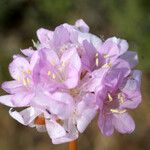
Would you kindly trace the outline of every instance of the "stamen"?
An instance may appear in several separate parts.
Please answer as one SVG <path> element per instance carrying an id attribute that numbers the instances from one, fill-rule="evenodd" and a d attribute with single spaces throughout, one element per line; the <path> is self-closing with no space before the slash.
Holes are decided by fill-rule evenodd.
<path id="1" fill-rule="evenodd" d="M 21 81 L 21 78 L 19 77 L 17 77 L 17 81 Z"/>
<path id="2" fill-rule="evenodd" d="M 56 62 L 53 60 L 52 62 L 51 60 L 51 65 L 54 66 L 55 66 Z"/>
<path id="3" fill-rule="evenodd" d="M 65 67 L 65 62 L 63 60 L 61 66 L 64 67 Z"/>
<path id="4" fill-rule="evenodd" d="M 23 85 L 26 86 L 27 86 L 27 82 L 25 78 L 23 78 L 22 82 L 23 80 Z"/>
<path id="5" fill-rule="evenodd" d="M 111 109 L 109 110 L 113 113 L 117 113 L 121 114 L 126 112 L 126 109 L 122 110 L 115 109 Z"/>
<path id="6" fill-rule="evenodd" d="M 104 68 L 108 68 L 112 67 L 112 63 L 110 62 L 105 64 L 101 67 Z"/>
<path id="7" fill-rule="evenodd" d="M 54 73 L 52 75 L 53 80 L 54 79 L 56 79 L 56 77 Z"/>
<path id="8" fill-rule="evenodd" d="M 112 63 L 110 61 L 108 64 L 109 67 L 112 67 Z"/>
<path id="9" fill-rule="evenodd" d="M 121 93 L 118 94 L 118 99 L 122 98 L 121 97 Z"/>
<path id="10" fill-rule="evenodd" d="M 31 74 L 31 70 L 29 68 L 27 71 L 27 74 Z"/>
<path id="11" fill-rule="evenodd" d="M 51 71 L 49 70 L 47 74 L 49 77 L 51 75 Z"/>
<path id="12" fill-rule="evenodd" d="M 97 57 L 95 61 L 96 66 L 100 65 L 99 64 L 99 59 Z"/>
<path id="13" fill-rule="evenodd" d="M 108 58 L 110 56 L 108 54 L 104 54 L 103 56 L 104 58 Z"/>
<path id="14" fill-rule="evenodd" d="M 121 104 L 124 103 L 124 98 L 122 97 L 121 96 L 120 101 Z"/>
<path id="15" fill-rule="evenodd" d="M 30 79 L 28 78 L 26 78 L 26 81 L 29 86 L 30 83 Z"/>
<path id="16" fill-rule="evenodd" d="M 113 101 L 113 100 L 112 96 L 108 93 L 108 96 L 109 102 Z"/>
<path id="17" fill-rule="evenodd" d="M 98 59 L 99 54 L 97 52 L 95 55 L 95 63 L 97 67 L 99 64 L 99 57 Z"/>
<path id="18" fill-rule="evenodd" d="M 98 57 L 99 54 L 97 53 L 96 52 L 95 57 Z"/>
<path id="19" fill-rule="evenodd" d="M 119 99 L 121 104 L 124 103 L 125 99 L 125 98 L 120 92 L 118 95 L 118 99 Z"/>

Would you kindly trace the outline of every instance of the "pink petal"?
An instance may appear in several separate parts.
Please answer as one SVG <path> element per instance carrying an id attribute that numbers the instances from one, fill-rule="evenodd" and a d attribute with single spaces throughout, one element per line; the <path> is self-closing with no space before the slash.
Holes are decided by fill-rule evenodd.
<path id="1" fill-rule="evenodd" d="M 19 56 L 15 58 L 9 66 L 9 71 L 11 75 L 14 79 L 18 80 L 18 78 L 22 78 L 23 76 L 24 71 L 28 71 L 30 68 L 29 63 L 25 58 L 21 57 L 19 57 Z"/>
<path id="2" fill-rule="evenodd" d="M 132 73 L 131 78 L 129 78 L 124 86 L 121 90 L 126 96 L 126 98 L 125 102 L 121 104 L 121 107 L 124 108 L 128 108 L 133 109 L 137 107 L 141 102 L 142 99 L 140 86 L 141 84 L 141 71 L 136 70 L 132 71 Z"/>
<path id="3" fill-rule="evenodd" d="M 52 50 L 46 49 L 47 48 L 43 49 L 42 48 L 41 53 L 44 60 L 45 58 L 45 62 L 46 60 L 52 65 L 58 65 L 60 61 L 59 62 L 59 58 L 56 52 Z"/>
<path id="4" fill-rule="evenodd" d="M 53 94 L 52 97 L 53 100 L 49 103 L 51 103 L 51 107 L 50 108 L 51 112 L 53 112 L 53 113 L 58 115 L 59 117 L 64 119 L 69 117 L 72 111 L 73 103 L 73 99 L 69 94 L 60 92 L 57 92 Z"/>
<path id="5" fill-rule="evenodd" d="M 12 96 L 12 103 L 13 103 L 15 107 L 24 107 L 29 106 L 31 101 L 34 96 L 34 93 L 24 92 L 19 92 L 21 93 L 16 93 L 16 94 Z"/>
<path id="6" fill-rule="evenodd" d="M 102 44 L 102 40 L 98 37 L 97 36 L 90 33 L 86 33 L 78 32 L 78 41 L 81 45 L 85 39 L 86 40 L 90 43 L 92 43 L 95 48 L 98 49 L 99 49 Z"/>
<path id="7" fill-rule="evenodd" d="M 18 81 L 14 80 L 12 81 L 7 81 L 2 84 L 2 89 L 9 93 L 14 94 L 14 93 L 22 91 L 24 88 L 24 87 L 21 82 L 20 84 Z"/>
<path id="8" fill-rule="evenodd" d="M 119 132 L 124 134 L 125 133 L 129 133 L 133 132 L 135 128 L 135 124 L 133 120 L 129 114 L 127 113 L 124 113 L 120 114 L 114 114 L 113 116 L 113 120 L 112 121 L 114 126 L 117 131 L 119 131 Z"/>
<path id="9" fill-rule="evenodd" d="M 66 81 L 64 81 L 64 84 L 69 88 L 73 88 L 77 85 L 79 78 L 79 72 L 81 68 L 81 61 L 79 56 L 76 50 L 77 49 L 70 49 L 66 51 L 65 51 L 61 58 L 61 62 L 62 62 L 66 65 L 65 68 L 65 77 Z"/>
<path id="10" fill-rule="evenodd" d="M 48 44 L 48 43 L 51 39 L 53 36 L 53 32 L 49 30 L 42 28 L 41 28 L 37 30 L 37 34 L 39 41 L 43 44 Z"/>
<path id="11" fill-rule="evenodd" d="M 76 21 L 75 24 L 75 25 L 80 31 L 85 32 L 89 32 L 89 28 L 87 24 L 81 19 L 80 19 Z"/>
<path id="12" fill-rule="evenodd" d="M 35 51 L 31 48 L 27 48 L 29 49 L 24 49 L 20 51 L 26 56 L 31 57 L 34 53 Z"/>
<path id="13" fill-rule="evenodd" d="M 109 115 L 103 114 L 101 113 L 103 112 L 100 112 L 98 121 L 98 125 L 103 135 L 110 136 L 113 134 L 114 130 L 114 128 L 112 122 L 112 116 L 108 114 Z"/>
<path id="14" fill-rule="evenodd" d="M 53 43 L 55 48 L 59 48 L 65 44 L 70 42 L 70 34 L 66 27 L 62 25 L 61 25 L 57 27 L 56 26 L 54 33 L 53 39 Z"/>
<path id="15" fill-rule="evenodd" d="M 131 68 L 135 67 L 138 63 L 138 57 L 137 52 L 129 51 L 127 51 L 127 52 L 123 54 L 120 58 L 121 58 L 125 60 L 129 63 Z"/>

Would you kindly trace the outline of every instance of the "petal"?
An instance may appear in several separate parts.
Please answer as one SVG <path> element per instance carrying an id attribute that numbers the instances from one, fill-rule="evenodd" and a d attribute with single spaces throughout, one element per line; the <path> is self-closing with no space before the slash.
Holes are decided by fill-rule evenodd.
<path id="1" fill-rule="evenodd" d="M 102 112 L 99 114 L 98 125 L 103 135 L 110 136 L 113 134 L 114 130 L 114 128 L 112 122 L 112 115 L 110 114 L 103 114 Z"/>
<path id="2" fill-rule="evenodd" d="M 25 88 L 24 87 L 21 82 L 20 84 L 18 81 L 14 80 L 12 81 L 7 81 L 2 84 L 2 89 L 9 93 L 13 94 L 17 92 L 21 91 Z"/>
<path id="3" fill-rule="evenodd" d="M 30 61 L 30 68 L 32 71 L 39 62 L 40 57 L 38 51 L 34 52 L 34 53 L 31 58 Z"/>
<path id="4" fill-rule="evenodd" d="M 141 84 L 141 80 L 142 72 L 139 70 L 133 70 L 132 73 L 133 80 L 134 78 L 138 83 L 140 87 Z"/>
<path id="5" fill-rule="evenodd" d="M 71 131 L 64 136 L 59 138 L 53 138 L 52 141 L 53 144 L 60 144 L 72 141 L 77 139 L 78 137 L 78 133 L 75 127 L 73 127 Z"/>
<path id="6" fill-rule="evenodd" d="M 18 80 L 18 78 L 22 78 L 24 74 L 24 72 L 28 71 L 30 69 L 29 64 L 29 62 L 27 61 L 28 60 L 20 56 L 18 56 L 16 57 L 15 58 L 12 62 L 13 63 L 10 63 L 9 67 L 9 71 L 11 75 L 14 79 Z"/>
<path id="7" fill-rule="evenodd" d="M 81 63 L 80 58 L 76 49 L 75 48 L 71 48 L 73 49 L 66 50 L 63 54 L 61 58 L 61 62 L 64 62 L 64 64 L 68 64 L 73 66 L 77 71 L 79 71 L 81 67 Z"/>
<path id="8" fill-rule="evenodd" d="M 102 45 L 99 51 L 99 52 L 103 54 L 107 54 L 108 56 L 107 60 L 108 59 L 112 60 L 110 61 L 112 62 L 116 60 L 116 59 L 127 51 L 128 47 L 128 45 L 127 41 L 114 37 L 110 38 L 108 38 Z"/>
<path id="9" fill-rule="evenodd" d="M 96 108 L 96 98 L 95 94 L 90 93 L 86 93 L 88 94 L 82 95 L 81 100 L 77 105 L 77 109 L 79 113 L 83 113 L 84 110 L 92 108 L 92 109 Z"/>
<path id="10" fill-rule="evenodd" d="M 128 108 L 133 109 L 137 107 L 141 102 L 141 96 L 142 98 L 141 93 L 140 87 L 141 83 L 141 71 L 135 70 L 133 72 L 132 70 L 131 78 L 129 78 L 126 82 L 124 86 L 121 90 L 126 96 L 126 98 L 125 102 L 121 104 L 121 107 L 124 108 Z"/>
<path id="11" fill-rule="evenodd" d="M 94 94 L 90 93 L 91 94 L 84 94 L 86 95 L 82 96 L 82 100 L 78 103 L 76 110 L 77 110 L 77 117 L 76 121 L 77 123 L 77 127 L 80 133 L 83 133 L 86 128 L 95 116 L 97 112 L 98 106 L 96 104 L 96 98 Z"/>
<path id="12" fill-rule="evenodd" d="M 78 83 L 79 79 L 79 73 L 75 68 L 74 69 L 72 65 L 69 65 L 65 71 L 65 78 L 66 80 L 62 83 L 69 89 L 71 89 L 76 87 Z"/>
<path id="13" fill-rule="evenodd" d="M 53 41 L 54 39 L 53 43 L 55 48 L 58 48 L 69 42 L 70 42 L 70 35 L 67 29 L 68 28 L 66 28 L 62 25 L 61 25 L 57 27 L 56 28 L 54 32 Z"/>
<path id="14" fill-rule="evenodd" d="M 118 44 L 119 49 L 120 47 L 120 55 L 121 55 L 127 51 L 129 46 L 127 41 L 123 39 L 119 39 L 118 37 L 118 39 L 114 37 L 113 36 L 113 41 L 117 44 Z"/>
<path id="15" fill-rule="evenodd" d="M 82 32 L 89 32 L 89 26 L 81 19 L 80 19 L 75 22 L 75 26 Z"/>
<path id="16" fill-rule="evenodd" d="M 118 56 L 119 58 L 120 52 L 119 54 L 119 49 L 116 43 L 114 42 L 113 42 L 112 38 L 107 39 L 105 42 L 104 42 L 100 48 L 99 52 L 101 53 L 99 54 L 106 54 L 114 61 Z"/>
<path id="17" fill-rule="evenodd" d="M 53 139 L 57 138 L 62 137 L 66 135 L 66 132 L 62 126 L 60 125 L 55 121 L 50 120 L 46 120 L 46 128 L 49 135 L 51 139 L 55 138 Z"/>
<path id="18" fill-rule="evenodd" d="M 53 32 L 49 30 L 42 28 L 41 28 L 37 30 L 37 36 L 39 40 L 42 44 L 48 44 L 50 40 L 51 40 L 53 36 Z"/>
<path id="19" fill-rule="evenodd" d="M 15 107 L 13 103 L 12 102 L 12 95 L 3 95 L 5 96 L 0 96 L 0 103 L 10 107 Z"/>
<path id="20" fill-rule="evenodd" d="M 120 58 L 121 58 L 128 62 L 129 63 L 131 68 L 134 68 L 138 63 L 138 57 L 137 52 L 129 51 L 127 51 L 127 52 L 123 54 Z"/>
<path id="21" fill-rule="evenodd" d="M 47 109 L 51 114 L 56 115 L 60 118 L 63 119 L 65 119 L 69 117 L 71 112 L 73 103 L 73 99 L 70 95 L 66 93 L 56 92 L 53 94 L 48 95 L 44 94 L 44 92 L 42 91 L 38 91 L 40 92 L 36 95 L 37 96 L 33 98 L 31 104 L 36 107 L 39 107 L 41 109 Z"/>
<path id="22" fill-rule="evenodd" d="M 133 120 L 129 114 L 127 113 L 123 113 L 121 114 L 113 114 L 113 120 L 112 121 L 114 126 L 117 131 L 124 134 L 125 133 L 129 133 L 133 132 L 135 128 L 135 124 Z"/>
<path id="23" fill-rule="evenodd" d="M 29 107 L 29 108 L 22 110 L 24 111 L 19 112 L 15 111 L 16 110 L 10 109 L 9 112 L 10 116 L 16 120 L 20 123 L 24 125 L 31 125 L 29 124 L 33 122 L 32 121 L 41 113 L 37 111 L 32 107 Z"/>
<path id="24" fill-rule="evenodd" d="M 81 116 L 77 119 L 77 127 L 80 133 L 83 133 L 84 131 L 90 123 L 95 116 L 97 112 L 97 109 L 93 108 L 89 109 L 83 110 L 83 112 Z"/>
<path id="25" fill-rule="evenodd" d="M 60 92 L 55 92 L 52 96 L 53 101 L 52 99 L 51 104 L 51 109 L 50 107 L 51 113 L 52 111 L 55 115 L 56 114 L 61 118 L 65 119 L 69 117 L 71 113 L 73 108 L 72 109 L 73 105 L 73 99 L 69 94 Z"/>
<path id="26" fill-rule="evenodd" d="M 70 38 L 70 42 L 73 43 L 77 43 L 78 39 L 78 32 L 75 28 L 75 27 L 66 23 L 64 23 L 63 26 L 68 30 Z"/>
<path id="27" fill-rule="evenodd" d="M 125 78 L 130 74 L 131 70 L 129 65 L 125 60 L 118 58 L 114 63 L 112 67 L 110 69 L 105 77 L 105 81 L 104 82 L 107 87 L 109 90 L 111 92 L 116 90 L 121 87 L 124 80 L 124 78 Z"/>
<path id="28" fill-rule="evenodd" d="M 73 123 L 72 118 L 69 118 L 69 120 L 65 120 L 63 126 L 66 131 L 67 131 L 65 135 L 66 136 L 64 136 L 57 138 L 53 138 L 52 141 L 53 144 L 59 144 L 69 142 L 74 140 L 78 138 L 78 132 L 76 127 Z"/>
<path id="29" fill-rule="evenodd" d="M 44 61 L 48 61 L 51 65 L 55 66 L 53 65 L 58 65 L 59 63 L 59 58 L 56 52 L 52 50 L 51 50 L 44 48 L 46 49 L 41 49 L 40 53 L 40 57 L 43 57 L 41 58 L 43 62 Z"/>
<path id="30" fill-rule="evenodd" d="M 85 39 L 86 40 L 90 43 L 92 43 L 95 48 L 98 49 L 99 49 L 102 44 L 102 40 L 98 37 L 97 36 L 90 33 L 86 33 L 78 32 L 78 41 L 81 45 Z"/>
<path id="31" fill-rule="evenodd" d="M 31 71 L 32 81 L 34 85 L 35 85 L 39 83 L 39 73 L 42 67 L 40 63 L 40 59 L 39 52 L 38 51 L 34 52 L 34 53 L 31 58 L 30 61 L 30 68 L 32 72 Z"/>
<path id="32" fill-rule="evenodd" d="M 82 90 L 84 91 L 93 92 L 97 93 L 97 92 L 102 90 L 104 86 L 103 83 L 104 78 L 106 75 L 109 69 L 110 68 L 101 68 L 99 69 L 94 71 L 90 74 L 88 75 L 92 76 L 92 78 L 88 78 L 86 82 L 82 85 Z"/>
<path id="33" fill-rule="evenodd" d="M 76 50 L 77 49 L 72 48 L 74 49 L 70 49 L 66 51 L 65 51 L 61 58 L 61 62 L 65 64 L 64 73 L 65 71 L 65 77 L 66 81 L 65 79 L 64 83 L 68 88 L 73 88 L 77 85 L 79 78 L 79 72 L 81 68 L 81 61 L 79 56 Z"/>
<path id="34" fill-rule="evenodd" d="M 34 53 L 35 51 L 31 48 L 27 48 L 29 49 L 24 49 L 20 51 L 26 56 L 31 57 Z"/>
<path id="35" fill-rule="evenodd" d="M 85 50 L 85 54 L 84 52 L 83 56 L 81 56 L 81 58 L 83 66 L 87 67 L 87 69 L 88 71 L 93 69 L 93 68 L 95 65 L 95 55 L 97 51 L 96 50 L 94 46 L 86 40 L 85 41 L 84 39 L 83 44 Z"/>
<path id="36" fill-rule="evenodd" d="M 24 92 L 16 93 L 16 94 L 12 96 L 12 103 L 13 103 L 15 107 L 24 107 L 29 106 L 30 102 L 34 96 L 34 93 L 30 93 L 25 91 L 26 92 L 22 91 Z"/>

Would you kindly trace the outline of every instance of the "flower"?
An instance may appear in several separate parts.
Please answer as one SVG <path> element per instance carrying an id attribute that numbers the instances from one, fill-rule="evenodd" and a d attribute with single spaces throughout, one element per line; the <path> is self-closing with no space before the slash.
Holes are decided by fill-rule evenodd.
<path id="1" fill-rule="evenodd" d="M 127 76 L 121 72 L 120 71 L 116 74 L 118 74 L 118 78 L 116 81 L 108 75 L 105 79 L 106 88 L 104 89 L 105 91 L 106 97 L 103 101 L 103 103 L 100 108 L 99 119 L 98 121 L 99 127 L 102 133 L 109 136 L 114 132 L 114 129 L 121 133 L 129 133 L 133 132 L 135 128 L 135 124 L 133 120 L 129 114 L 127 113 L 127 109 L 133 109 L 137 107 L 140 103 L 141 101 L 140 84 L 141 72 L 137 70 L 134 70 Z"/>
<path id="2" fill-rule="evenodd" d="M 8 81 L 3 83 L 2 86 L 3 89 L 11 95 L 6 95 L 1 97 L 1 103 L 3 103 L 11 107 L 21 107 L 30 106 L 30 101 L 34 96 L 35 95 L 34 91 L 35 83 L 33 77 L 33 72 L 36 65 L 36 62 L 38 59 L 36 51 L 33 55 L 33 56 L 29 62 L 25 57 L 18 55 L 19 56 L 14 56 L 14 58 L 12 62 L 9 66 L 9 71 L 13 79 L 12 81 Z"/>
<path id="3" fill-rule="evenodd" d="M 39 41 L 37 43 L 33 42 L 35 48 L 30 48 L 21 50 L 22 54 L 14 55 L 13 60 L 9 66 L 9 71 L 13 79 L 12 81 L 7 81 L 2 84 L 2 89 L 6 91 L 8 94 L 0 97 L 0 103 L 11 107 L 9 112 L 12 117 L 22 124 L 27 126 L 34 127 L 40 132 L 47 132 L 54 144 L 59 144 L 71 141 L 77 139 L 80 133 L 83 133 L 98 112 L 99 115 L 98 124 L 103 135 L 111 136 L 115 129 L 121 133 L 130 133 L 134 130 L 135 126 L 134 122 L 130 115 L 127 113 L 127 109 L 135 109 L 141 102 L 140 84 L 141 72 L 138 70 L 133 70 L 138 62 L 137 52 L 128 51 L 128 44 L 126 40 L 121 39 L 114 37 L 109 38 L 103 41 L 96 35 L 89 33 L 89 26 L 81 19 L 76 21 L 75 25 L 70 25 L 65 23 L 57 27 L 52 31 L 43 28 L 37 29 L 37 36 Z M 23 110 L 19 112 L 14 109 L 20 106 Z"/>

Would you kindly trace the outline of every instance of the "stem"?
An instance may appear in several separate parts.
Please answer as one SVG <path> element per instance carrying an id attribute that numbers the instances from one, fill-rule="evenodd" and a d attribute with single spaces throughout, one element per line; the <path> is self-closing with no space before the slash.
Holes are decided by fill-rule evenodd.
<path id="1" fill-rule="evenodd" d="M 69 150 L 77 150 L 77 140 L 75 140 L 70 142 L 69 143 Z"/>

